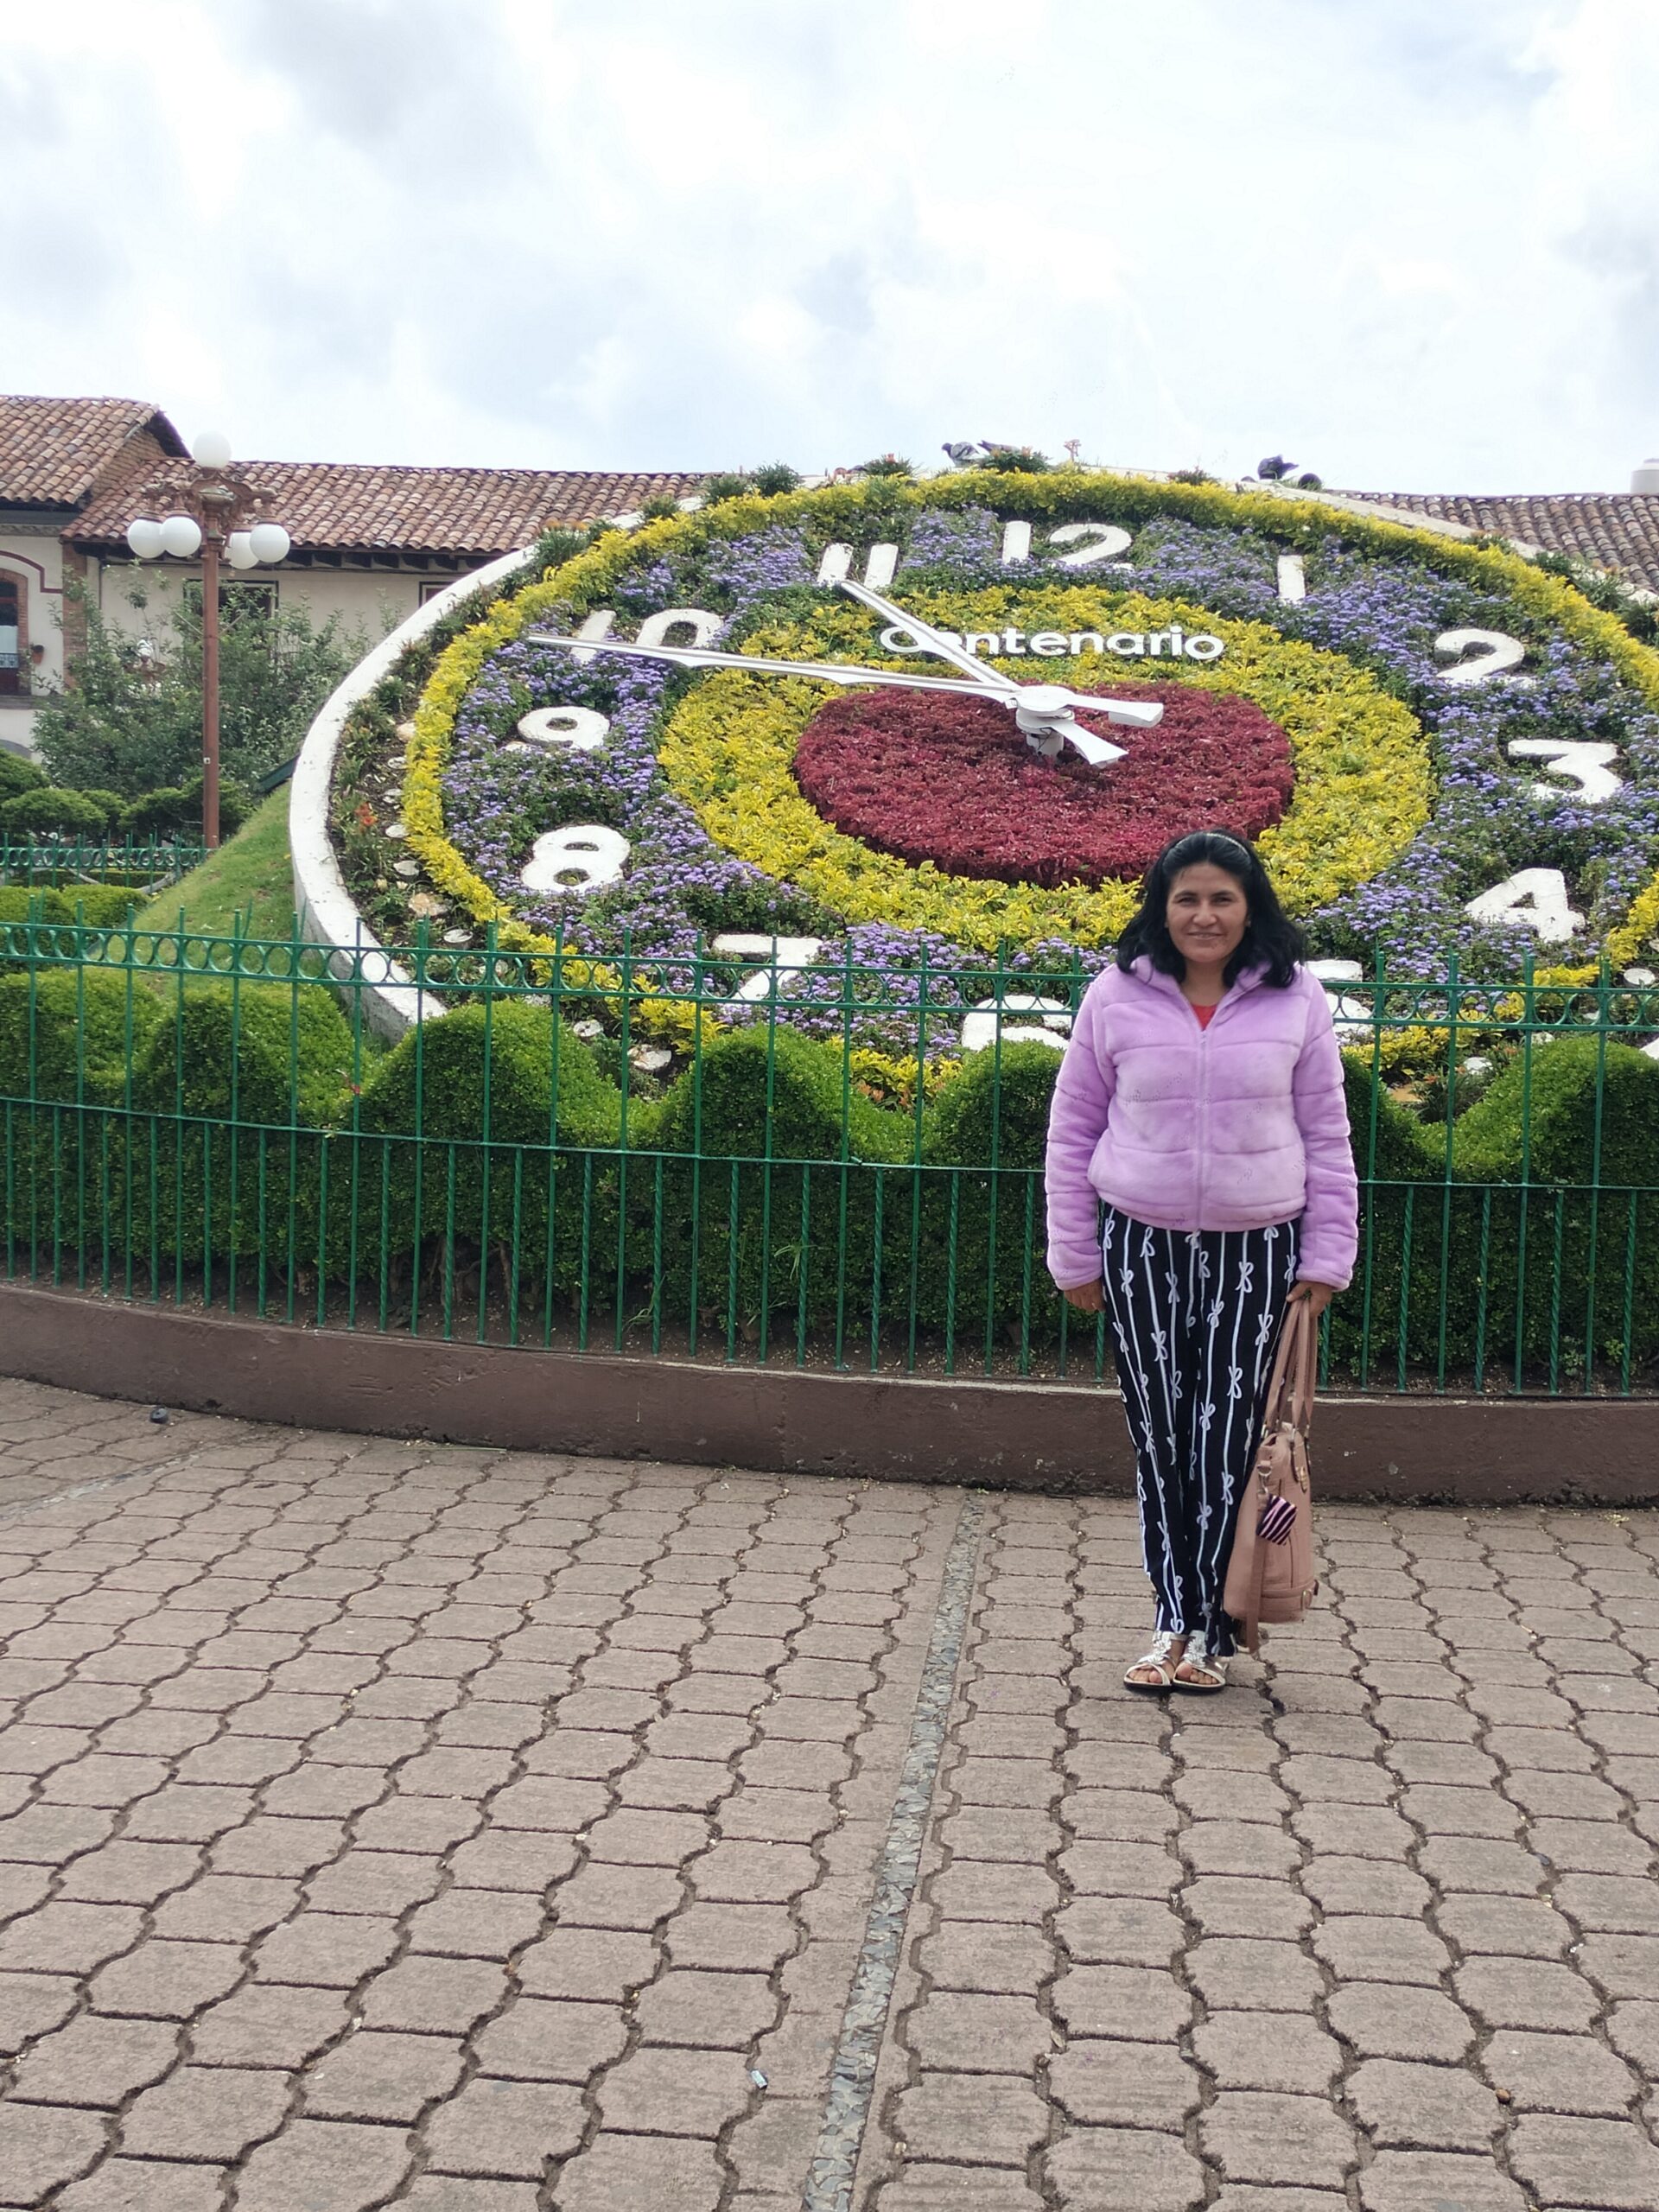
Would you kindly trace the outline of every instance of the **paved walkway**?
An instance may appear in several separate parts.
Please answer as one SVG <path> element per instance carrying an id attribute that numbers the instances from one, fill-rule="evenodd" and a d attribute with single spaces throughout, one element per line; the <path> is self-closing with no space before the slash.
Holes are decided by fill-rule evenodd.
<path id="1" fill-rule="evenodd" d="M 1117 1687 L 1147 1607 L 1125 1507 L 416 1446 L 178 1417 L 0 1382 L 0 2204 L 79 2212 L 1488 2212 L 1659 2207 L 1659 1514 L 1331 1510 L 1322 1522 L 1332 1603 L 1220 1701 L 1136 1702 Z"/>

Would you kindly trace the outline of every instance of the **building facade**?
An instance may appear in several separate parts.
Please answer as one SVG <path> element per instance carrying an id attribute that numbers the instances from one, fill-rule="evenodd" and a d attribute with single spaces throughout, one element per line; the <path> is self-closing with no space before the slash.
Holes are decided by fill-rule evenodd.
<path id="1" fill-rule="evenodd" d="M 62 683 L 82 629 L 79 593 L 113 626 L 141 638 L 163 624 L 170 603 L 201 575 L 198 562 L 137 563 L 125 539 L 136 517 L 166 515 L 189 467 L 184 441 L 162 411 L 139 401 L 0 397 L 0 749 L 29 753 L 40 700 Z M 270 518 L 289 530 L 292 549 L 280 567 L 238 571 L 224 583 L 226 594 L 261 594 L 276 608 L 303 607 L 318 626 L 334 617 L 372 644 L 448 583 L 535 539 L 544 529 L 632 512 L 651 497 L 690 498 L 702 480 L 696 474 L 505 470 L 252 461 L 244 465 L 250 482 L 270 495 Z"/>

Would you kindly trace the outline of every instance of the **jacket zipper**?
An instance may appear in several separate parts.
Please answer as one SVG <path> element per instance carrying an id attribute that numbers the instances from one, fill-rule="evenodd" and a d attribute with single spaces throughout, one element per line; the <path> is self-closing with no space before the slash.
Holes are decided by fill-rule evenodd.
<path id="1" fill-rule="evenodd" d="M 1199 1116 L 1198 1153 L 1195 1166 L 1195 1189 L 1194 1197 L 1196 1225 L 1201 1229 L 1208 1141 L 1211 1076 L 1208 1052 L 1210 1033 L 1220 1011 L 1218 1007 L 1216 1014 L 1212 1014 L 1210 1023 L 1200 1027 L 1198 1041 L 1200 1052 Z"/>

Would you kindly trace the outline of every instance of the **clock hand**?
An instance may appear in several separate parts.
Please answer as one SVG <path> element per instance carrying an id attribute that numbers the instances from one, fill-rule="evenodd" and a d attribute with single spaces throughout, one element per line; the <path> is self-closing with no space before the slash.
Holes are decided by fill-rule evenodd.
<path id="1" fill-rule="evenodd" d="M 970 673 L 983 687 L 1006 691 L 1021 689 L 1016 682 L 956 645 L 931 625 L 909 613 L 887 599 L 848 576 L 837 579 L 838 587 L 874 612 L 885 616 L 890 623 L 907 630 L 939 658 Z"/>
<path id="2" fill-rule="evenodd" d="M 988 696 L 983 683 L 912 672 L 829 662 L 796 662 L 767 657 L 727 653 L 711 648 L 653 646 L 539 631 L 524 633 L 524 642 L 592 652 L 612 653 L 683 666 L 777 674 L 831 683 L 930 690 L 983 698 Z M 1024 708 L 1049 720 L 1069 708 L 1104 714 L 1109 720 L 1136 728 L 1154 727 L 1163 717 L 1161 703 L 1128 701 L 1053 686 L 1011 684 L 993 696 L 1012 709 Z"/>
<path id="3" fill-rule="evenodd" d="M 797 662 L 766 657 L 728 653 L 703 647 L 647 646 L 613 640 L 598 640 L 541 631 L 526 632 L 523 642 L 664 662 L 690 668 L 726 669 L 748 673 L 768 673 L 839 683 L 928 690 L 987 698 L 984 684 L 950 677 L 925 676 L 907 671 L 882 670 L 830 662 Z M 1010 707 L 1016 705 L 1016 686 L 994 696 Z M 1139 712 L 1154 721 L 1161 715 L 1161 708 L 1146 705 Z M 1063 704 L 1071 700 L 1071 694 L 1058 695 Z"/>
<path id="4" fill-rule="evenodd" d="M 836 579 L 841 588 L 863 604 L 912 633 L 932 652 L 973 674 L 1007 704 L 1014 705 L 1020 727 L 1039 755 L 1052 761 L 1069 741 L 1091 766 L 1124 757 L 1123 749 L 1090 733 L 1061 709 L 1086 703 L 1090 710 L 1104 714 L 1110 721 L 1149 728 L 1161 719 L 1162 707 L 1150 702 L 1116 702 L 1069 691 L 1058 686 L 1022 685 L 968 653 L 946 635 L 850 577 Z"/>

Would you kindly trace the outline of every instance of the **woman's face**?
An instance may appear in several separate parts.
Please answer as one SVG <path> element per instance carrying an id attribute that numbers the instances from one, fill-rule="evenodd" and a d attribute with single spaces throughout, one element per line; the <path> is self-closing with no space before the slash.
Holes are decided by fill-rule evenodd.
<path id="1" fill-rule="evenodd" d="M 1172 879 L 1166 899 L 1166 919 L 1169 934 L 1178 951 L 1188 963 L 1224 965 L 1240 944 L 1248 925 L 1249 912 L 1242 885 L 1230 872 L 1207 861 L 1184 868 Z"/>

